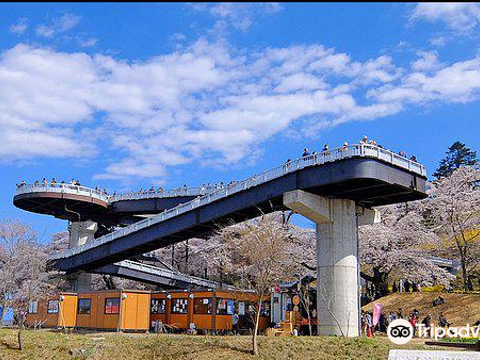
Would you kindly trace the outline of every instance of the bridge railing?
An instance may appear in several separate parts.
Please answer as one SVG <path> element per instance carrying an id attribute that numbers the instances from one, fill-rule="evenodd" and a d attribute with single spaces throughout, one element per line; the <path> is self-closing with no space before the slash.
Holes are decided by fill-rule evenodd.
<path id="1" fill-rule="evenodd" d="M 216 189 L 212 186 L 206 187 L 192 187 L 182 188 L 160 191 L 156 191 L 152 192 L 148 191 L 143 193 L 136 193 L 138 192 L 123 194 L 113 195 L 109 197 L 110 202 L 125 200 L 132 200 L 154 198 L 167 198 L 171 197 L 192 196 L 200 196 L 209 193 L 213 192 L 218 189 Z"/>
<path id="2" fill-rule="evenodd" d="M 215 281 L 210 280 L 192 276 L 182 273 L 175 271 L 159 268 L 154 266 L 133 261 L 129 260 L 125 260 L 115 263 L 115 265 L 127 268 L 138 271 L 160 276 L 162 277 L 185 282 L 202 286 L 209 288 L 218 288 L 222 286 L 221 284 Z M 225 287 L 231 289 L 236 289 L 235 287 L 227 285 L 222 287 Z"/>
<path id="3" fill-rule="evenodd" d="M 201 196 L 151 217 L 138 222 L 132 225 L 103 236 L 93 241 L 75 248 L 69 249 L 61 254 L 57 254 L 51 257 L 52 260 L 69 257 L 87 250 L 148 227 L 194 209 L 226 197 L 238 192 L 254 187 L 285 175 L 285 174 L 306 168 L 312 166 L 319 165 L 353 157 L 369 157 L 378 159 L 418 174 L 422 176 L 426 176 L 426 170 L 424 166 L 407 159 L 388 150 L 373 145 L 361 144 L 342 147 L 338 149 L 330 150 L 312 155 L 305 156 L 296 160 L 287 162 L 284 164 L 246 179 L 216 190 L 215 192 Z"/>
<path id="4" fill-rule="evenodd" d="M 84 196 L 98 199 L 108 203 L 109 196 L 103 192 L 98 190 L 93 189 L 86 187 L 68 184 L 63 184 L 59 183 L 55 184 L 49 183 L 47 184 L 37 184 L 39 185 L 32 184 L 18 185 L 16 191 L 16 195 L 45 192 L 54 193 L 60 193 L 76 195 Z"/>

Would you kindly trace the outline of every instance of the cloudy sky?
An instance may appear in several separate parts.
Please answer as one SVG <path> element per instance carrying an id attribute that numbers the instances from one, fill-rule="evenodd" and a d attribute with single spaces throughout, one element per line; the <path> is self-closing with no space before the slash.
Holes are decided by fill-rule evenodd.
<path id="1" fill-rule="evenodd" d="M 45 177 L 69 180 L 75 178 L 87 185 L 122 191 L 161 185 L 165 188 L 245 178 L 300 155 L 303 148 L 319 149 L 326 143 L 335 148 L 345 141 L 352 143 L 366 135 L 387 147 L 413 154 L 432 172 L 448 146 L 458 139 L 478 151 L 480 70 L 480 5 L 456 3 L 420 4 L 185 4 L 0 4 L 0 180 L 2 184 L 0 217 L 18 217 L 33 223 L 41 237 L 65 229 L 65 222 L 16 210 L 11 203 L 16 183 L 22 180 L 29 182 Z"/>

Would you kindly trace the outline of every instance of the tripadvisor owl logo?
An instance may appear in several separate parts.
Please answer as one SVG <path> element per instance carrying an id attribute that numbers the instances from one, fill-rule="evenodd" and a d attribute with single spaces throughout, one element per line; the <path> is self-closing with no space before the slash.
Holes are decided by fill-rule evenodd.
<path id="1" fill-rule="evenodd" d="M 396 319 L 391 322 L 387 329 L 387 333 L 388 337 L 394 344 L 398 345 L 402 345 L 408 343 L 413 337 L 414 333 L 414 329 L 412 325 L 408 321 L 404 319 Z"/>

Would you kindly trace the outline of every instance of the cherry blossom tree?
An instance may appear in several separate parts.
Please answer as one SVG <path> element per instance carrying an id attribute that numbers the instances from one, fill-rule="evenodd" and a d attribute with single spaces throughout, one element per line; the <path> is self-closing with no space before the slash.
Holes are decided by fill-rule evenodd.
<path id="1" fill-rule="evenodd" d="M 19 329 L 18 336 L 18 343 L 20 351 L 23 347 L 23 330 L 24 318 L 30 301 L 35 300 L 39 300 L 54 290 L 50 281 L 50 276 L 47 271 L 48 252 L 47 248 L 38 242 L 36 235 L 30 226 L 17 220 L 5 220 L 0 222 L 0 303 L 4 309 L 8 307 L 12 309 L 18 320 Z"/>
<path id="2" fill-rule="evenodd" d="M 451 251 L 461 263 L 463 284 L 466 291 L 468 288 L 468 280 L 471 273 L 478 269 L 480 262 L 480 189 L 479 185 L 480 177 L 480 170 L 475 167 L 465 166 L 459 168 L 449 175 L 431 183 L 428 192 L 429 198 L 423 202 L 425 212 L 431 219 L 432 227 L 439 236 L 445 240 L 442 245 Z"/>
<path id="3" fill-rule="evenodd" d="M 215 260 L 221 263 L 224 272 L 231 277 L 233 282 L 244 288 L 252 288 L 258 297 L 258 301 L 256 307 L 254 327 L 252 340 L 253 354 L 258 355 L 257 337 L 261 305 L 276 284 L 282 281 L 293 279 L 298 270 L 297 266 L 298 262 L 292 261 L 291 240 L 285 224 L 275 220 L 274 216 L 262 216 L 256 219 L 232 227 L 228 227 L 222 230 L 220 235 L 225 243 Z"/>
<path id="4" fill-rule="evenodd" d="M 389 276 L 394 272 L 408 279 L 427 283 L 448 283 L 452 278 L 449 273 L 435 264 L 429 251 L 429 246 L 438 243 L 438 239 L 434 232 L 426 226 L 419 202 L 404 204 L 399 204 L 382 207 L 378 209 L 381 213 L 381 223 L 359 227 L 359 255 L 362 268 L 361 276 L 368 281 L 372 282 L 375 288 L 376 296 L 383 296 L 387 294 Z"/>

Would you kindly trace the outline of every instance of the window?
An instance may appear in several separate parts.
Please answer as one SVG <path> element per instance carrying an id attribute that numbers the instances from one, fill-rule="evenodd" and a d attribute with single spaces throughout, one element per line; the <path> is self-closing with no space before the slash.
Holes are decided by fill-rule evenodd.
<path id="1" fill-rule="evenodd" d="M 47 312 L 49 314 L 55 314 L 59 312 L 59 300 L 50 300 L 48 301 Z"/>
<path id="2" fill-rule="evenodd" d="M 38 301 L 30 301 L 28 311 L 28 313 L 33 314 L 37 314 L 38 310 Z"/>
<path id="3" fill-rule="evenodd" d="M 212 299 L 210 298 L 195 298 L 194 301 L 194 314 L 211 314 L 212 312 Z"/>
<path id="4" fill-rule="evenodd" d="M 166 299 L 151 299 L 151 314 L 162 314 L 166 312 Z"/>
<path id="5" fill-rule="evenodd" d="M 217 298 L 217 308 L 216 313 L 220 315 L 233 315 L 235 311 L 235 301 L 231 299 L 223 299 L 219 298 L 218 300 Z"/>
<path id="6" fill-rule="evenodd" d="M 118 298 L 106 298 L 105 303 L 105 314 L 119 314 L 120 303 L 120 299 Z"/>
<path id="7" fill-rule="evenodd" d="M 263 301 L 261 307 L 260 312 L 260 316 L 262 316 L 266 317 L 270 316 L 270 302 L 268 301 Z"/>
<path id="8" fill-rule="evenodd" d="M 78 314 L 90 314 L 91 310 L 91 299 L 87 298 L 81 298 L 79 299 L 78 300 Z"/>
<path id="9" fill-rule="evenodd" d="M 172 299 L 172 301 L 171 312 L 177 314 L 187 314 L 188 312 L 188 299 Z"/>

